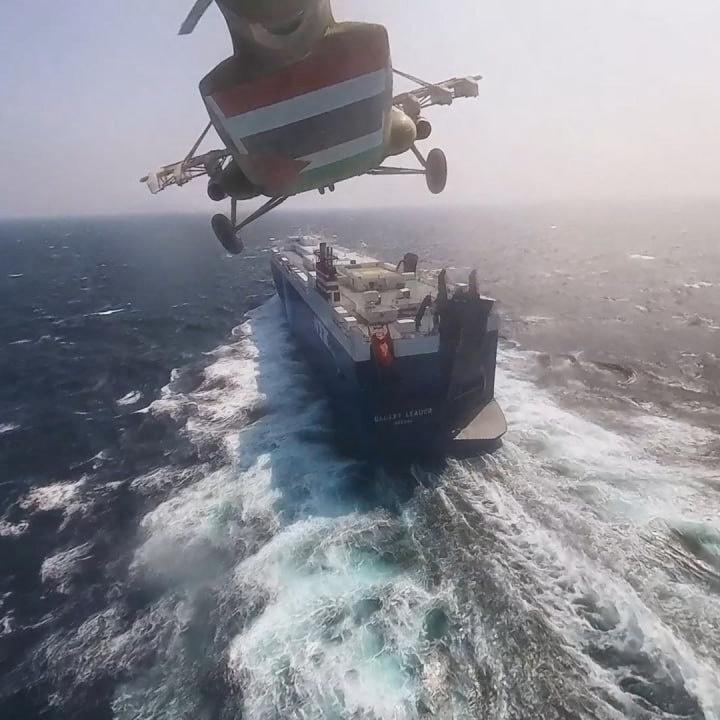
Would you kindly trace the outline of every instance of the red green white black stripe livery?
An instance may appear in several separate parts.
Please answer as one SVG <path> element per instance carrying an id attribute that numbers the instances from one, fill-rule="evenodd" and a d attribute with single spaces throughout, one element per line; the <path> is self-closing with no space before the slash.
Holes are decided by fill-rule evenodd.
<path id="1" fill-rule="evenodd" d="M 210 117 L 232 149 L 234 158 L 250 181 L 264 188 L 267 195 L 292 195 L 368 171 L 380 164 L 385 157 L 392 104 L 392 72 L 387 35 L 383 32 L 370 35 L 363 33 L 356 38 L 339 35 L 327 38 L 319 50 L 301 61 L 258 79 L 215 88 L 205 99 Z"/>

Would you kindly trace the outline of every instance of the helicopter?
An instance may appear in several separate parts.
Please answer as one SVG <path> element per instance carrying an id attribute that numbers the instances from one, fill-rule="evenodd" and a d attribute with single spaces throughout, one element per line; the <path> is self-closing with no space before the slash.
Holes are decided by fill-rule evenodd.
<path id="1" fill-rule="evenodd" d="M 153 194 L 206 175 L 208 196 L 216 203 L 230 198 L 230 216 L 218 213 L 210 220 L 214 234 L 228 253 L 237 254 L 244 250 L 240 230 L 296 195 L 310 191 L 333 192 L 337 183 L 361 175 L 424 175 L 430 193 L 441 194 L 447 183 L 447 160 L 441 149 L 433 149 L 424 157 L 415 142 L 429 138 L 433 128 L 422 112 L 433 105 L 451 105 L 456 99 L 478 97 L 480 76 L 458 77 L 439 83 L 429 83 L 392 67 L 387 29 L 377 24 L 335 21 L 329 0 L 197 0 L 181 27 L 179 35 L 190 34 L 214 1 L 227 21 L 234 52 L 201 80 L 199 87 L 210 121 L 182 161 L 166 165 L 140 179 Z M 262 206 L 238 223 L 236 203 L 261 196 L 269 198 Z M 388 158 L 411 152 L 420 167 L 399 167 L 384 165 Z M 225 148 L 196 154 L 212 127 Z M 401 76 L 419 86 L 414 90 L 393 97 L 393 75 Z"/>

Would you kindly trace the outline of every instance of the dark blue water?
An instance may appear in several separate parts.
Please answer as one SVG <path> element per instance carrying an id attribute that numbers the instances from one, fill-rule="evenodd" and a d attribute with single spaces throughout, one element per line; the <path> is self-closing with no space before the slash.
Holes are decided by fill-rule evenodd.
<path id="1" fill-rule="evenodd" d="M 0 718 L 561 717 L 720 718 L 720 568 L 718 399 L 720 395 L 720 298 L 717 212 L 709 207 L 663 209 L 493 209 L 445 215 L 434 213 L 279 215 L 252 229 L 244 257 L 231 259 L 215 244 L 205 217 L 123 218 L 4 222 L 0 232 Z M 267 239 L 283 237 L 300 226 L 390 259 L 416 248 L 425 267 L 451 266 L 459 275 L 478 265 L 485 289 L 499 297 L 506 322 L 498 390 L 512 427 L 505 448 L 489 459 L 401 471 L 343 457 L 332 444 L 331 419 L 317 385 L 290 341 L 271 292 Z"/>
<path id="2" fill-rule="evenodd" d="M 27 514 L 17 501 L 33 489 L 61 481 L 86 481 L 100 501 L 80 531 L 93 536 L 94 559 L 82 584 L 84 593 L 60 608 L 71 616 L 104 602 L 102 583 L 110 581 L 121 546 L 134 536 L 137 508 L 133 500 L 120 493 L 103 495 L 102 485 L 157 465 L 169 455 L 193 455 L 177 440 L 172 423 L 157 422 L 133 412 L 155 400 L 173 368 L 184 367 L 189 379 L 207 363 L 203 353 L 216 347 L 248 310 L 262 303 L 272 292 L 263 256 L 243 261 L 243 274 L 211 243 L 205 219 L 201 217 L 9 222 L 0 226 L 3 271 L 0 277 L 1 320 L 0 454 L 3 471 L 0 510 L 6 522 L 24 522 Z M 59 599 L 45 592 L 39 574 L 44 557 L 76 536 L 78 528 L 62 528 L 62 514 L 53 509 L 31 518 L 26 534 L 0 536 L 1 577 L 4 606 L 14 619 L 30 628 L 53 615 Z M 41 692 L 37 699 L 25 673 L 15 682 L 23 699 L 14 711 L 20 717 L 37 712 L 48 702 Z M 27 649 L 22 632 L 2 655 L 4 677 Z M 62 624 L 66 618 L 57 615 L 53 621 Z"/>

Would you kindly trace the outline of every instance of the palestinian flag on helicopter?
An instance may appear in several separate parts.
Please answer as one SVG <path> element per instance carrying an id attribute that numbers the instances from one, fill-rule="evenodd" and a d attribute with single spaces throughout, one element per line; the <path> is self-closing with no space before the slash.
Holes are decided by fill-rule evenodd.
<path id="1" fill-rule="evenodd" d="M 209 113 L 225 142 L 231 141 L 236 159 L 250 180 L 260 186 L 266 195 L 290 195 L 325 186 L 367 171 L 379 165 L 385 157 L 386 135 L 392 103 L 392 72 L 387 36 L 383 28 L 369 26 L 374 32 L 358 31 L 354 25 L 351 31 L 333 33 L 321 41 L 319 48 L 302 60 L 254 80 L 215 90 L 205 98 Z"/>

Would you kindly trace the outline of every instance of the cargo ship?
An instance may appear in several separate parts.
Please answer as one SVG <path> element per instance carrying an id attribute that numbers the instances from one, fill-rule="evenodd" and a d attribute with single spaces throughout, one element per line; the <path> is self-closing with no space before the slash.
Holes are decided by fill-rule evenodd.
<path id="1" fill-rule="evenodd" d="M 494 300 L 479 294 L 476 271 L 471 272 L 466 283 L 449 283 L 445 269 L 435 277 L 418 271 L 418 256 L 408 252 L 395 266 L 330 244 L 318 236 L 298 235 L 271 249 L 271 272 L 291 333 L 326 392 L 334 414 L 338 438 L 352 449 L 393 455 L 414 456 L 449 454 L 459 450 L 485 452 L 497 448 L 508 426 L 495 397 L 495 383 L 499 322 Z"/>

